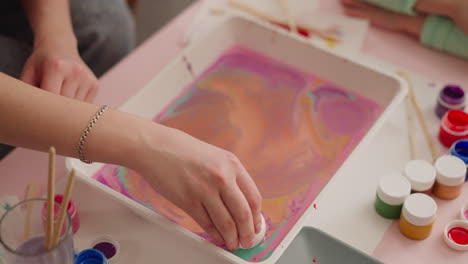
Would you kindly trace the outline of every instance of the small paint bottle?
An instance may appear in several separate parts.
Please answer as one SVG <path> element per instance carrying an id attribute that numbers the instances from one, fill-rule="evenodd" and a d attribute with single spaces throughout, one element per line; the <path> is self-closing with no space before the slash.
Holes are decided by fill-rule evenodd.
<path id="1" fill-rule="evenodd" d="M 461 159 L 465 164 L 468 168 L 468 140 L 464 139 L 457 141 L 451 146 L 451 147 L 449 151 L 450 155 L 456 156 L 457 157 Z M 465 181 L 468 181 L 468 170 L 467 173 L 465 176 Z"/>
<path id="2" fill-rule="evenodd" d="M 434 195 L 441 199 L 449 200 L 454 199 L 460 195 L 463 185 L 466 173 L 467 168 L 464 162 L 460 159 L 454 156 L 449 155 L 445 155 L 438 158 L 435 163 L 435 167 L 437 174 L 435 183 L 432 191 Z"/>
<path id="3" fill-rule="evenodd" d="M 380 180 L 378 185 L 374 207 L 377 213 L 383 217 L 390 219 L 398 219 L 400 216 L 403 204 L 407 196 L 410 195 L 411 189 L 410 183 L 407 178 L 398 173 L 394 173 L 383 176 Z"/>
<path id="4" fill-rule="evenodd" d="M 401 233 L 407 237 L 411 239 L 418 240 L 422 240 L 426 238 L 431 234 L 433 225 L 436 217 L 437 209 L 437 205 L 435 201 L 429 196 L 425 194 L 419 193 L 415 193 L 408 196 L 404 203 L 400 220 L 399 224 Z"/>
<path id="5" fill-rule="evenodd" d="M 404 175 L 409 181 L 411 185 L 412 192 L 430 193 L 435 181 L 436 175 L 436 171 L 433 165 L 427 161 L 421 160 L 410 160 L 406 165 L 404 169 Z"/>
<path id="6" fill-rule="evenodd" d="M 448 148 L 456 141 L 462 139 L 468 139 L 468 114 L 461 110 L 451 110 L 446 112 L 441 121 L 439 133 L 439 140 L 444 146 Z"/>
<path id="7" fill-rule="evenodd" d="M 80 222 L 79 218 L 78 211 L 75 204 L 72 200 L 69 200 L 67 210 L 72 222 L 72 234 L 74 234 L 78 231 L 80 226 Z M 55 203 L 54 212 L 54 224 L 56 220 L 57 220 L 59 212 L 60 209 L 59 204 L 61 205 L 62 202 L 64 197 L 60 194 L 57 195 L 55 195 L 54 200 L 56 204 Z M 42 209 L 42 218 L 45 223 L 47 220 L 47 203 L 44 203 L 44 205 Z"/>
<path id="8" fill-rule="evenodd" d="M 456 85 L 446 85 L 440 92 L 437 100 L 437 104 L 435 110 L 435 112 L 439 119 L 443 117 L 446 112 L 450 110 L 455 109 L 463 110 L 465 107 L 465 92 L 460 86 Z"/>

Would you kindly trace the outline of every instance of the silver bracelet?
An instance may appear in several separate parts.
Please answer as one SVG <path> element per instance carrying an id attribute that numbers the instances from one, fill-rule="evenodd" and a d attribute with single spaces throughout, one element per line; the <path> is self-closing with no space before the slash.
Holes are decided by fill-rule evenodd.
<path id="1" fill-rule="evenodd" d="M 95 125 L 98 120 L 107 109 L 109 109 L 110 108 L 106 104 L 99 108 L 99 109 L 90 121 L 81 136 L 79 141 L 77 153 L 78 153 L 78 157 L 81 161 L 85 163 L 90 164 L 93 162 L 91 161 L 86 159 L 84 155 L 84 146 L 88 136 L 90 132 Z"/>

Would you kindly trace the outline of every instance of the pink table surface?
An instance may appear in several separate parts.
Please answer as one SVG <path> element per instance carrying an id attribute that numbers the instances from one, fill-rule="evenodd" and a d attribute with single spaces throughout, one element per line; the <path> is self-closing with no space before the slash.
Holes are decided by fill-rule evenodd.
<path id="1" fill-rule="evenodd" d="M 141 45 L 132 53 L 101 78 L 101 91 L 95 103 L 100 104 L 106 104 L 117 107 L 144 85 L 175 57 L 182 48 L 177 44 L 200 4 L 195 3 L 162 29 Z M 436 52 L 421 46 L 417 41 L 403 35 L 387 32 L 372 28 L 369 33 L 362 50 L 364 54 L 372 55 L 386 61 L 399 66 L 403 69 L 424 75 L 441 82 L 457 83 L 468 87 L 468 62 L 454 57 Z M 47 155 L 34 151 L 23 149 L 17 149 L 0 162 L 0 195 L 23 195 L 27 183 L 35 182 L 44 188 L 47 169 Z M 412 259 L 411 263 L 423 263 L 416 257 L 422 254 L 428 255 L 432 247 L 441 247 L 440 258 L 425 263 L 444 263 L 449 258 L 454 261 L 449 263 L 460 263 L 461 259 L 467 260 L 468 256 L 456 255 L 442 244 L 441 239 L 435 238 L 424 244 L 400 239 L 397 235 L 396 226 L 392 226 L 387 232 L 385 241 L 380 244 L 374 253 L 375 256 L 387 262 L 400 263 L 409 263 L 408 259 Z M 455 217 L 452 208 L 457 207 L 463 200 L 468 201 L 468 186 L 464 188 L 464 197 L 450 203 L 444 202 L 439 203 L 442 217 L 436 225 L 441 225 L 447 220 Z M 336 14 L 342 12 L 338 1 L 322 0 L 321 5 L 322 11 Z M 57 176 L 63 176 L 66 172 L 64 165 L 64 158 L 60 157 L 57 161 Z"/>

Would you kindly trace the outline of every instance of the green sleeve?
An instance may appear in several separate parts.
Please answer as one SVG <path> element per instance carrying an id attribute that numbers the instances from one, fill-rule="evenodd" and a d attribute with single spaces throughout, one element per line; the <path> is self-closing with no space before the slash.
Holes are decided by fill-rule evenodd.
<path id="1" fill-rule="evenodd" d="M 462 57 L 468 59 L 468 35 L 463 32 L 451 19 L 447 17 L 431 15 L 427 17 L 424 23 L 422 31 L 420 37 L 421 42 L 427 46 L 435 49 L 449 53 L 456 56 Z"/>
<path id="2" fill-rule="evenodd" d="M 417 1 L 418 0 L 363 0 L 366 2 L 372 5 L 374 5 L 394 12 L 411 15 L 415 15 L 418 14 L 414 11 L 414 7 Z"/>

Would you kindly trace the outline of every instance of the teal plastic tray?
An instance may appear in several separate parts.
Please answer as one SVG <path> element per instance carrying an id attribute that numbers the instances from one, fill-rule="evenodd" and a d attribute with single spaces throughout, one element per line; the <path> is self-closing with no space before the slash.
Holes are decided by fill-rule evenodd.
<path id="1" fill-rule="evenodd" d="M 286 250 L 276 264 L 311 264 L 315 263 L 338 264 L 379 264 L 383 263 L 339 240 L 318 229 L 311 227 L 304 227 L 298 234 Z"/>

